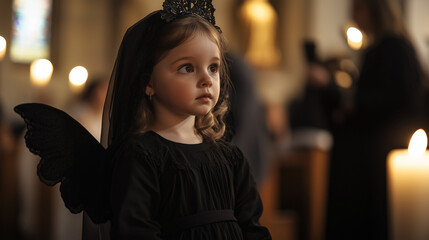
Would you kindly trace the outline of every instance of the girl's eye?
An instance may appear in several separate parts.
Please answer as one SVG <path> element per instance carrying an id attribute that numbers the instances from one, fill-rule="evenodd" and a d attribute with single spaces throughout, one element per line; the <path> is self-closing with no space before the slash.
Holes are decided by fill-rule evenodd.
<path id="1" fill-rule="evenodd" d="M 188 64 L 184 65 L 179 68 L 179 72 L 184 73 L 190 73 L 194 71 L 194 69 L 192 65 Z"/>
<path id="2" fill-rule="evenodd" d="M 212 73 L 217 73 L 219 68 L 218 64 L 213 64 L 209 66 L 209 71 Z"/>

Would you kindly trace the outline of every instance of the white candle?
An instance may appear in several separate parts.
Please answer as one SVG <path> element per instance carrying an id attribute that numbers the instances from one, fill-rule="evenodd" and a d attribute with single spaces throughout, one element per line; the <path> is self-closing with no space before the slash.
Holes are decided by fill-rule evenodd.
<path id="1" fill-rule="evenodd" d="M 2 60 L 4 56 L 5 56 L 7 43 L 5 38 L 1 36 L 0 37 L 0 60 Z"/>
<path id="2" fill-rule="evenodd" d="M 390 213 L 390 229 L 392 240 L 414 240 L 429 239 L 429 151 L 426 151 L 427 143 L 427 137 L 424 131 L 420 129 L 413 135 L 410 142 L 409 149 L 392 150 L 387 157 L 388 178 Z"/>

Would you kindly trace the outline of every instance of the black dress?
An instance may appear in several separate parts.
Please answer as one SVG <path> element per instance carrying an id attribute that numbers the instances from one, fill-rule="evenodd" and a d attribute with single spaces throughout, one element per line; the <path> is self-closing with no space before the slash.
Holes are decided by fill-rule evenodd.
<path id="1" fill-rule="evenodd" d="M 259 218 L 262 213 L 262 204 L 252 175 L 247 161 L 238 148 L 222 142 L 214 143 L 206 141 L 200 144 L 184 144 L 173 142 L 163 138 L 154 132 L 150 131 L 130 138 L 119 147 L 113 158 L 113 172 L 111 193 L 112 227 L 111 233 L 113 239 L 225 239 L 271 239 L 268 229 L 260 225 Z"/>

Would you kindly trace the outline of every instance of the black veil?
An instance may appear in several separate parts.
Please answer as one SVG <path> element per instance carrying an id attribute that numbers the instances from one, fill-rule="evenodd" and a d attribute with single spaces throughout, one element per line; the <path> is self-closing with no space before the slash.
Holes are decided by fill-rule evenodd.
<path id="1" fill-rule="evenodd" d="M 118 142 L 137 128 L 143 102 L 148 100 L 148 96 L 145 93 L 145 88 L 148 83 L 155 61 L 153 53 L 159 31 L 165 23 L 161 18 L 160 11 L 155 11 L 142 19 L 128 29 L 123 38 L 112 73 L 104 106 L 101 137 L 101 142 L 105 149 Z"/>
<path id="2" fill-rule="evenodd" d="M 159 30 L 166 24 L 161 18 L 160 11 L 155 11 L 142 19 L 128 29 L 123 38 L 121 43 L 111 76 L 103 111 L 101 138 L 101 144 L 107 149 L 119 144 L 126 136 L 136 130 L 139 124 L 140 113 L 145 101 L 148 101 L 148 97 L 145 93 L 145 88 L 148 83 L 154 64 L 154 58 L 153 53 L 156 43 Z M 84 211 L 82 239 L 99 239 L 106 240 L 110 239 L 110 223 L 95 225 Z"/>

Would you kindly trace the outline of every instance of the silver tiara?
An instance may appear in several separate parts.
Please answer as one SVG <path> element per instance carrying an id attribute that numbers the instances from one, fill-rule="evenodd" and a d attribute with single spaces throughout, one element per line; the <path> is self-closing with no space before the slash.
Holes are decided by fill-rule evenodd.
<path id="1" fill-rule="evenodd" d="M 163 4 L 163 9 L 161 12 L 161 18 L 168 23 L 178 18 L 191 15 L 196 15 L 201 17 L 210 23 L 221 33 L 221 29 L 216 25 L 214 14 L 215 9 L 212 4 L 212 0 L 166 0 Z"/>

